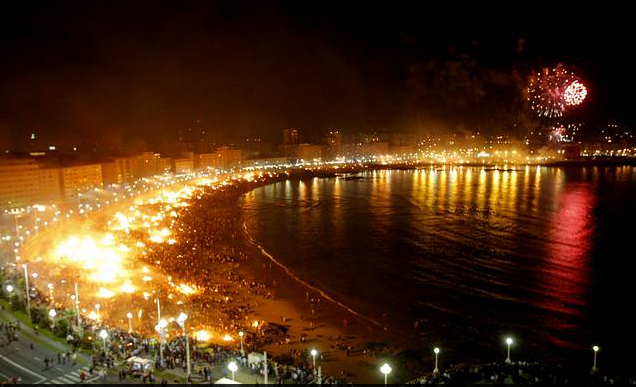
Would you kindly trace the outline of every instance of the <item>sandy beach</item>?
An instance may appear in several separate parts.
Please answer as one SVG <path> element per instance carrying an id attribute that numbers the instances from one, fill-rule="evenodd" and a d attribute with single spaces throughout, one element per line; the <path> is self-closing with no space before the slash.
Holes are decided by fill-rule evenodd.
<path id="1" fill-rule="evenodd" d="M 378 368 L 385 360 L 394 363 L 394 373 L 407 377 L 409 371 L 396 363 L 394 357 L 404 350 L 409 339 L 400 332 L 396 332 L 382 322 L 363 315 L 352 309 L 346 303 L 335 298 L 321 289 L 310 280 L 306 280 L 295 274 L 293 268 L 285 267 L 250 235 L 244 222 L 237 225 L 245 237 L 242 248 L 246 253 L 247 259 L 241 263 L 242 274 L 266 285 L 273 295 L 272 299 L 253 300 L 259 305 L 254 309 L 258 312 L 248 318 L 275 322 L 288 326 L 289 344 L 284 341 L 263 346 L 264 349 L 276 355 L 314 348 L 322 354 L 323 373 L 335 376 L 346 376 L 348 380 L 361 383 L 377 383 Z M 300 341 L 304 335 L 304 342 Z"/>
<path id="2" fill-rule="evenodd" d="M 377 343 L 397 343 L 399 338 L 379 322 L 358 314 L 343 302 L 332 298 L 312 283 L 296 276 L 291 268 L 283 267 L 252 239 L 244 225 L 244 215 L 238 205 L 240 196 L 259 186 L 281 180 L 333 176 L 333 171 L 305 171 L 293 175 L 271 176 L 258 181 L 243 182 L 216 190 L 208 190 L 198 198 L 191 198 L 189 206 L 179 209 L 180 214 L 171 227 L 176 244 L 155 244 L 130 258 L 125 267 L 135 292 L 100 299 L 100 283 L 80 283 L 82 312 L 85 317 L 99 304 L 98 317 L 105 324 L 125 329 L 128 323 L 125 315 L 130 311 L 135 312 L 134 326 L 136 331 L 154 338 L 157 315 L 154 298 L 161 300 L 161 316 L 175 316 L 185 309 L 190 316 L 192 334 L 204 329 L 214 333 L 214 342 L 222 342 L 222 336 L 229 334 L 234 341 L 224 344 L 238 346 L 238 330 L 244 330 L 246 351 L 268 351 L 272 358 L 288 364 L 310 363 L 309 349 L 316 349 L 319 353 L 316 362 L 324 374 L 356 382 L 377 382 L 377 369 L 383 360 L 401 351 L 396 347 L 386 347 Z M 44 293 L 46 281 L 55 282 L 54 296 L 58 306 L 70 308 L 72 292 L 71 278 L 77 278 L 82 271 L 52 255 L 59 241 L 70 236 L 96 232 L 105 228 L 114 213 L 126 210 L 127 202 L 98 212 L 87 219 L 77 219 L 50 228 L 31 241 L 22 252 L 23 258 L 42 274 L 37 285 Z M 144 237 L 134 230 L 114 236 L 116 242 L 131 246 Z M 174 286 L 180 282 L 190 284 L 196 289 L 196 294 L 180 294 Z M 395 377 L 404 372 L 393 360 Z M 252 327 L 255 320 L 259 322 L 258 328 Z"/>

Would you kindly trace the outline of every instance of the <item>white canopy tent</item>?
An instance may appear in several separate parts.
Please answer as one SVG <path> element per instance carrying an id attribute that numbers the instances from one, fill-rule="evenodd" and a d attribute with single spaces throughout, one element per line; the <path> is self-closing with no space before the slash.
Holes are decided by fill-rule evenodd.
<path id="1" fill-rule="evenodd" d="M 213 383 L 216 384 L 242 384 L 240 383 L 227 378 L 224 377 Z"/>

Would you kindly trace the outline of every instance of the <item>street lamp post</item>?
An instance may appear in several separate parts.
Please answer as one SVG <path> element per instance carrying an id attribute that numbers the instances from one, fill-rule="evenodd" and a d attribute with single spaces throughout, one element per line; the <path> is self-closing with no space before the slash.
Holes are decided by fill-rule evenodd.
<path id="1" fill-rule="evenodd" d="M 441 350 L 437 347 L 435 347 L 433 351 L 434 351 L 435 357 L 435 367 L 433 372 L 436 373 L 440 372 L 439 371 L 438 366 L 438 355 L 440 351 Z"/>
<path id="2" fill-rule="evenodd" d="M 189 341 L 189 337 L 186 330 L 186 326 L 185 323 L 188 317 L 186 313 L 180 313 L 180 314 L 177 319 L 178 324 L 182 327 L 186 342 L 186 353 L 187 369 L 187 373 L 188 377 L 190 377 L 191 371 L 190 354 Z"/>
<path id="3" fill-rule="evenodd" d="M 102 339 L 103 341 L 104 351 L 106 351 L 106 340 L 108 336 L 108 332 L 104 329 L 102 329 L 99 333 L 99 335 Z"/>
<path id="4" fill-rule="evenodd" d="M 598 370 L 597 365 L 597 354 L 600 348 L 596 345 L 595 345 L 592 347 L 593 351 L 593 364 L 592 371 L 595 372 Z"/>
<path id="5" fill-rule="evenodd" d="M 228 368 L 232 373 L 232 380 L 235 381 L 235 373 L 238 369 L 238 368 L 237 364 L 233 361 L 228 364 Z"/>
<path id="6" fill-rule="evenodd" d="M 268 383 L 268 368 L 267 357 L 267 353 L 268 352 L 264 351 L 264 362 L 263 360 L 264 368 L 264 384 L 267 385 Z"/>
<path id="7" fill-rule="evenodd" d="M 52 327 L 54 330 L 55 326 L 56 309 L 51 309 L 49 312 L 49 316 L 52 322 Z"/>
<path id="8" fill-rule="evenodd" d="M 384 375 L 385 385 L 389 384 L 388 383 L 388 374 L 390 374 L 392 370 L 392 368 L 386 363 L 381 366 L 380 370 Z"/>
<path id="9" fill-rule="evenodd" d="M 317 351 L 316 349 L 312 349 L 310 352 L 310 353 L 312 357 L 313 367 L 315 370 L 316 366 L 316 359 Z"/>
<path id="10" fill-rule="evenodd" d="M 244 346 L 243 341 L 244 333 L 243 331 L 239 331 L 240 341 L 240 347 L 241 355 L 244 356 L 245 354 L 244 350 Z"/>
<path id="11" fill-rule="evenodd" d="M 511 363 L 510 354 L 510 350 L 511 346 L 513 343 L 513 339 L 509 337 L 507 337 L 505 341 L 507 345 L 507 357 L 505 361 L 507 363 Z"/>
<path id="12" fill-rule="evenodd" d="M 23 264 L 25 278 L 26 296 L 26 309 L 29 319 L 31 318 L 30 311 L 30 294 L 29 285 L 28 272 L 28 268 L 27 264 Z"/>
<path id="13" fill-rule="evenodd" d="M 155 327 L 155 329 L 159 334 L 160 338 L 159 342 L 160 362 L 160 363 L 162 367 L 164 363 L 163 350 L 163 343 L 165 339 L 165 329 L 167 326 L 167 321 L 163 319 L 161 319 Z"/>
<path id="14" fill-rule="evenodd" d="M 163 325 L 162 321 L 166 321 L 161 319 L 160 301 L 159 297 L 159 293 L 157 292 L 156 300 L 157 308 L 157 313 L 158 327 L 159 325 L 161 331 L 157 330 L 159 331 L 161 337 L 162 333 L 162 332 L 166 325 Z M 160 347 L 160 362 L 163 367 L 163 347 L 162 338 L 159 343 Z"/>
<path id="15" fill-rule="evenodd" d="M 128 312 L 127 315 L 129 326 L 128 332 L 129 334 L 132 333 L 132 317 L 133 317 L 131 312 Z"/>
<path id="16" fill-rule="evenodd" d="M 83 336 L 80 313 L 79 306 L 80 300 L 79 302 L 78 287 L 77 283 L 74 284 L 75 292 L 75 300 L 76 314 L 77 320 L 78 332 L 81 339 Z"/>
<path id="17" fill-rule="evenodd" d="M 158 324 L 161 320 L 161 316 L 160 305 L 159 297 L 157 293 L 156 304 L 157 302 L 157 314 Z"/>
<path id="18" fill-rule="evenodd" d="M 99 303 L 95 305 L 95 308 L 97 312 L 97 318 L 99 321 L 100 317 L 100 310 L 101 306 Z"/>

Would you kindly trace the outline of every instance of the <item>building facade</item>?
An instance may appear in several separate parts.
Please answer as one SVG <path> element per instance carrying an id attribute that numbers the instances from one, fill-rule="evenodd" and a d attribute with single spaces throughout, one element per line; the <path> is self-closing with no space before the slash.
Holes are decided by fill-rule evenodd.
<path id="1" fill-rule="evenodd" d="M 217 150 L 219 166 L 223 168 L 227 168 L 234 167 L 240 165 L 242 158 L 242 151 L 239 149 L 233 149 L 222 147 L 224 148 L 218 148 Z"/>
<path id="2" fill-rule="evenodd" d="M 169 173 L 173 172 L 173 158 L 162 157 L 158 159 L 157 167 L 158 171 L 156 172 L 159 174 Z"/>
<path id="3" fill-rule="evenodd" d="M 299 143 L 299 132 L 297 129 L 291 128 L 289 129 L 284 129 L 283 132 L 283 143 L 286 144 L 295 144 Z"/>
<path id="4" fill-rule="evenodd" d="M 342 136 L 340 132 L 336 130 L 331 130 L 327 133 L 326 138 L 327 148 L 325 153 L 326 154 L 322 156 L 327 159 L 334 159 L 342 156 L 343 152 L 342 151 Z"/>
<path id="5" fill-rule="evenodd" d="M 62 167 L 60 172 L 61 180 L 61 191 L 63 198 L 65 201 L 77 199 L 80 192 L 89 190 L 95 188 L 99 188 L 103 187 L 102 164 L 89 164 L 87 165 L 82 165 Z"/>
<path id="6" fill-rule="evenodd" d="M 160 154 L 152 152 L 143 152 L 136 156 L 136 161 L 133 167 L 133 175 L 135 179 L 146 177 L 150 177 L 159 173 L 159 164 Z"/>
<path id="7" fill-rule="evenodd" d="M 174 167 L 173 169 L 176 174 L 183 174 L 190 173 L 194 171 L 193 159 L 191 158 L 178 158 L 174 159 Z"/>
<path id="8" fill-rule="evenodd" d="M 31 159 L 12 159 L 0 161 L 0 206 L 7 208 L 14 208 L 27 206 L 35 203 L 39 198 L 39 167 L 36 161 Z"/>
<path id="9" fill-rule="evenodd" d="M 296 155 L 298 159 L 305 161 L 310 161 L 317 160 L 322 158 L 322 148 L 320 145 L 306 144 L 299 144 L 297 147 Z"/>
<path id="10" fill-rule="evenodd" d="M 60 168 L 55 167 L 53 168 L 41 168 L 39 171 L 39 194 L 38 203 L 43 204 L 58 203 L 62 198 L 60 179 Z"/>
<path id="11" fill-rule="evenodd" d="M 214 168 L 219 166 L 219 157 L 217 153 L 208 152 L 210 153 L 200 153 L 194 155 L 194 160 L 193 164 L 195 170 L 204 170 L 210 168 Z"/>

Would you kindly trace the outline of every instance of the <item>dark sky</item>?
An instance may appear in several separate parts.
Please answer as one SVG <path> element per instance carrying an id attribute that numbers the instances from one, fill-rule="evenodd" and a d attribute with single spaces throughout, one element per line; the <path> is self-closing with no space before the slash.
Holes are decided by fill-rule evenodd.
<path id="1" fill-rule="evenodd" d="M 137 144 L 157 138 L 173 136 L 199 118 L 210 132 L 222 133 L 224 139 L 256 134 L 278 141 L 282 127 L 299 127 L 309 140 L 332 126 L 347 131 L 370 129 L 401 130 L 454 129 L 457 125 L 502 127 L 488 110 L 509 104 L 513 71 L 525 77 L 530 70 L 563 62 L 585 80 L 591 96 L 570 118 L 602 122 L 611 119 L 633 124 L 631 101 L 625 98 L 627 90 L 634 88 L 631 52 L 634 48 L 627 9 L 601 10 L 574 5 L 555 10 L 551 4 L 531 3 L 514 8 L 468 9 L 458 4 L 446 9 L 431 8 L 418 1 L 386 4 L 305 2 L 237 4 L 233 2 L 128 2 L 24 2 L 17 8 L 4 8 L 0 14 L 1 83 L 0 88 L 0 146 L 15 146 L 26 141 L 33 131 L 42 141 L 62 144 L 83 141 Z M 462 97 L 475 82 L 490 89 L 474 101 L 454 104 L 452 89 Z M 457 86 L 452 63 L 459 61 L 468 70 L 463 84 Z M 445 71 L 445 77 L 436 77 L 436 71 Z"/>

